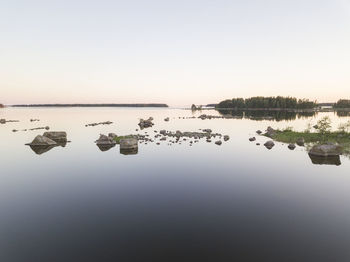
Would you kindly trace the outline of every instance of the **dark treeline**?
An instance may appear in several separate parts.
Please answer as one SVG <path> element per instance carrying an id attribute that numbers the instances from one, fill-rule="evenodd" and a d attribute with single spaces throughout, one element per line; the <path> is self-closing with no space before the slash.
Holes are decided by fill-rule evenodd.
<path id="1" fill-rule="evenodd" d="M 13 105 L 13 107 L 168 107 L 168 105 L 164 104 L 160 104 L 152 103 L 150 104 L 38 104 L 18 105 Z"/>
<path id="2" fill-rule="evenodd" d="M 284 97 L 278 96 L 276 97 L 253 97 L 245 99 L 243 98 L 235 98 L 230 100 L 226 100 L 219 103 L 216 108 L 225 109 L 312 109 L 318 106 L 316 102 L 305 99 L 299 99 L 291 97 Z"/>
<path id="3" fill-rule="evenodd" d="M 341 99 L 336 102 L 338 103 L 335 103 L 334 108 L 350 108 L 350 100 L 346 99 Z"/>

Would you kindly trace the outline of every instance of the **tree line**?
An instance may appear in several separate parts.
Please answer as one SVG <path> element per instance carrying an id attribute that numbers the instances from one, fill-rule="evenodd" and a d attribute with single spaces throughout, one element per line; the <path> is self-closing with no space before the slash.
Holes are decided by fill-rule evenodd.
<path id="1" fill-rule="evenodd" d="M 335 103 L 334 108 L 350 108 L 350 100 L 346 99 L 341 99 L 336 102 L 338 103 Z"/>
<path id="2" fill-rule="evenodd" d="M 284 97 L 280 96 L 274 97 L 263 97 L 257 96 L 259 97 L 254 97 L 243 99 L 245 98 L 236 98 L 225 100 L 221 102 L 217 105 L 217 108 L 224 109 L 248 109 L 246 108 L 256 109 L 260 108 L 267 109 L 271 108 L 276 109 L 280 108 L 281 109 L 312 109 L 318 106 L 317 105 L 316 101 L 311 101 L 307 99 L 299 99 L 292 97 Z"/>

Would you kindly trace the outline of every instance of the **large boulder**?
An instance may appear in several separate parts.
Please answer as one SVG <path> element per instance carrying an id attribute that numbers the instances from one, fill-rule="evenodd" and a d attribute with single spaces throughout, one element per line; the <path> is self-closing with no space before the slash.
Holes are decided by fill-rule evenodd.
<path id="1" fill-rule="evenodd" d="M 42 135 L 56 142 L 57 143 L 66 143 L 67 141 L 67 133 L 62 131 L 54 131 L 50 132 L 46 132 Z"/>
<path id="2" fill-rule="evenodd" d="M 311 148 L 309 152 L 309 155 L 312 156 L 327 157 L 338 156 L 342 154 L 343 148 L 340 146 L 336 144 L 332 143 L 328 143 L 326 144 L 316 145 Z"/>
<path id="3" fill-rule="evenodd" d="M 45 136 L 37 135 L 39 136 L 36 136 L 32 142 L 26 145 L 35 146 L 55 146 L 58 144 L 55 141 Z"/>

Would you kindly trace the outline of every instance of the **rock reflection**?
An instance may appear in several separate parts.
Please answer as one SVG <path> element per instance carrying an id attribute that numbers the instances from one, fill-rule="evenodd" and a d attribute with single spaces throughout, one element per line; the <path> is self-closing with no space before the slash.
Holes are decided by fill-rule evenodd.
<path id="1" fill-rule="evenodd" d="M 29 146 L 37 155 L 41 155 L 48 152 L 52 149 L 56 147 L 65 147 L 67 144 L 67 142 L 62 142 L 64 143 L 57 143 L 57 145 L 29 145 Z"/>
<path id="2" fill-rule="evenodd" d="M 32 150 L 33 151 L 38 155 L 44 154 L 45 153 L 49 151 L 55 147 L 57 146 L 42 146 L 30 145 L 30 147 Z"/>
<path id="3" fill-rule="evenodd" d="M 128 149 L 124 149 L 120 148 L 120 154 L 127 155 L 134 155 L 138 154 L 138 148 Z"/>
<path id="4" fill-rule="evenodd" d="M 97 144 L 97 146 L 100 150 L 100 151 L 104 152 L 109 150 L 115 146 L 116 145 L 107 145 Z"/>
<path id="5" fill-rule="evenodd" d="M 334 165 L 338 166 L 341 165 L 340 157 L 338 156 L 332 156 L 328 157 L 316 156 L 309 154 L 309 156 L 313 164 L 318 165 Z"/>

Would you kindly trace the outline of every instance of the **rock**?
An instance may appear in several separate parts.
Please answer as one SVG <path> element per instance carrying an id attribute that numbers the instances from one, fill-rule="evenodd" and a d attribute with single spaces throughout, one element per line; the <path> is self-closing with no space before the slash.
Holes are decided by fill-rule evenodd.
<path id="1" fill-rule="evenodd" d="M 264 145 L 267 149 L 272 149 L 274 146 L 275 145 L 273 141 L 271 140 L 267 141 Z"/>
<path id="2" fill-rule="evenodd" d="M 327 157 L 338 156 L 342 154 L 343 150 L 344 149 L 340 146 L 336 144 L 330 143 L 326 143 L 328 144 L 317 145 L 313 146 L 309 152 L 309 155 L 314 156 Z"/>
<path id="3" fill-rule="evenodd" d="M 211 139 L 207 139 L 206 142 L 210 143 L 211 141 Z"/>
<path id="4" fill-rule="evenodd" d="M 275 130 L 271 127 L 269 126 L 266 131 L 266 136 L 271 137 L 273 137 L 275 135 L 276 131 L 277 130 Z"/>
<path id="5" fill-rule="evenodd" d="M 67 141 L 67 133 L 65 132 L 59 132 L 55 131 L 57 132 L 46 132 L 42 135 L 49 138 L 57 143 L 66 143 Z"/>
<path id="6" fill-rule="evenodd" d="M 36 136 L 32 142 L 26 145 L 35 146 L 55 146 L 58 144 L 55 141 L 45 136 L 37 135 L 39 136 Z"/>
<path id="7" fill-rule="evenodd" d="M 257 146 L 260 146 L 260 143 L 256 143 Z"/>
<path id="8" fill-rule="evenodd" d="M 130 150 L 138 148 L 138 140 L 135 138 L 125 138 L 120 140 L 120 149 L 126 150 Z"/>
<path id="9" fill-rule="evenodd" d="M 40 155 L 45 153 L 49 151 L 55 147 L 56 147 L 56 145 L 46 146 L 45 145 L 43 146 L 30 145 L 30 147 L 32 150 L 33 151 L 38 155 Z"/>
<path id="10" fill-rule="evenodd" d="M 167 117 L 163 120 L 167 122 L 170 120 L 169 117 Z"/>
<path id="11" fill-rule="evenodd" d="M 305 142 L 304 138 L 302 136 L 300 139 L 299 137 L 296 141 L 296 144 L 299 146 L 304 146 Z"/>
<path id="12" fill-rule="evenodd" d="M 109 133 L 108 136 L 109 138 L 114 140 L 117 136 L 115 133 Z"/>
<path id="13" fill-rule="evenodd" d="M 5 124 L 6 123 L 6 119 L 0 119 L 0 124 Z"/>
<path id="14" fill-rule="evenodd" d="M 108 136 L 101 134 L 98 140 L 95 141 L 95 142 L 98 146 L 101 145 L 106 146 L 115 145 L 116 143 L 116 141 L 112 138 Z"/>
<path id="15" fill-rule="evenodd" d="M 217 145 L 221 145 L 222 143 L 223 142 L 219 140 L 214 143 Z"/>
<path id="16" fill-rule="evenodd" d="M 231 138 L 227 135 L 224 136 L 224 141 L 227 141 Z"/>
<path id="17" fill-rule="evenodd" d="M 251 137 L 250 139 L 249 137 L 249 141 L 254 142 L 252 141 L 256 141 L 256 138 L 255 137 Z"/>
<path id="18" fill-rule="evenodd" d="M 48 126 L 46 126 L 45 129 L 48 130 L 51 128 Z"/>
<path id="19" fill-rule="evenodd" d="M 212 130 L 210 129 L 203 129 L 202 131 L 206 133 L 212 133 Z"/>
<path id="20" fill-rule="evenodd" d="M 153 121 L 153 118 L 152 117 L 148 117 L 150 118 L 146 120 L 140 119 L 140 121 L 138 125 L 139 125 L 141 129 L 152 127 L 155 124 L 151 121 Z"/>
<path id="21" fill-rule="evenodd" d="M 86 124 L 85 127 L 87 127 L 92 126 L 92 127 L 100 125 L 109 125 L 114 123 L 110 121 L 106 121 L 104 122 L 96 123 Z"/>
<path id="22" fill-rule="evenodd" d="M 161 139 L 160 137 L 160 141 L 166 141 L 166 137 L 162 137 Z"/>
<path id="23" fill-rule="evenodd" d="M 160 130 L 160 132 L 159 132 L 161 135 L 165 135 L 166 134 L 166 130 Z"/>
<path id="24" fill-rule="evenodd" d="M 261 130 L 257 130 L 256 133 L 260 135 L 261 133 L 262 135 L 262 131 Z"/>
<path id="25" fill-rule="evenodd" d="M 290 150 L 294 150 L 296 148 L 295 144 L 289 144 L 288 147 Z"/>
<path id="26" fill-rule="evenodd" d="M 18 130 L 14 129 L 13 128 L 12 132 L 18 132 Z"/>

